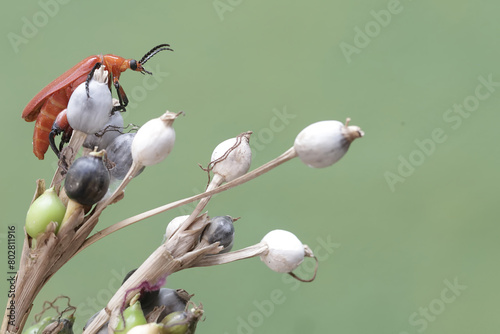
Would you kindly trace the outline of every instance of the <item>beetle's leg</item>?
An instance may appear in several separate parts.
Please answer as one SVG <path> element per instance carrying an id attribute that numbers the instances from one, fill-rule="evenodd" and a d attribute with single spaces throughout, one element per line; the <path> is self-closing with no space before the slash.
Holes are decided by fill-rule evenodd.
<path id="1" fill-rule="evenodd" d="M 118 99 L 120 105 L 118 106 L 113 107 L 112 112 L 113 113 L 117 111 L 125 112 L 127 108 L 125 108 L 128 104 L 128 99 L 123 88 L 119 83 L 118 79 L 114 79 L 114 85 L 117 92 Z"/>
<path id="2" fill-rule="evenodd" d="M 102 64 L 103 63 L 97 62 L 93 67 L 89 73 L 87 77 L 85 86 L 87 95 L 87 98 L 90 98 L 89 91 L 89 84 L 93 76 L 96 69 L 99 69 Z"/>
<path id="3" fill-rule="evenodd" d="M 59 146 L 59 149 L 61 152 L 65 144 L 69 143 L 70 140 L 72 135 L 73 130 L 68 124 L 67 128 L 65 128 L 62 134 L 61 139 Z"/>
<path id="4" fill-rule="evenodd" d="M 59 113 L 54 122 L 51 130 L 49 134 L 49 142 L 52 149 L 59 159 L 60 153 L 65 143 L 69 142 L 70 136 L 71 138 L 72 129 L 69 124 L 67 118 L 66 109 Z M 55 136 L 62 134 L 60 145 L 58 149 L 55 143 Z"/>
<path id="5" fill-rule="evenodd" d="M 60 146 L 59 149 L 58 149 L 55 143 L 55 136 L 56 136 L 60 134 L 62 130 L 56 128 L 55 123 L 54 124 L 49 134 L 49 140 L 50 146 L 58 158 L 60 157 Z"/>

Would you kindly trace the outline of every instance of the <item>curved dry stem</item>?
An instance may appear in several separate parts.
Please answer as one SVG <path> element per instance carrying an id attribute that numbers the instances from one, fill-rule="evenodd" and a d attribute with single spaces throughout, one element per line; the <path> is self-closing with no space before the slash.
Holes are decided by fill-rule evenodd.
<path id="1" fill-rule="evenodd" d="M 87 327 L 84 334 L 97 332 L 104 324 L 108 319 L 110 328 L 115 328 L 116 326 L 120 311 L 123 305 L 127 305 L 135 294 L 141 290 L 142 282 L 150 282 L 154 284 L 165 279 L 169 275 L 183 269 L 191 267 L 192 265 L 207 254 L 213 254 L 218 245 L 213 244 L 203 248 L 186 253 L 178 257 L 173 257 L 170 253 L 166 244 L 161 244 L 141 265 L 120 287 L 109 301 L 106 306 Z"/>
<path id="2" fill-rule="evenodd" d="M 173 234 L 171 237 L 172 238 L 179 234 L 185 230 L 188 229 L 195 219 L 201 212 L 206 206 L 213 195 L 209 195 L 209 196 L 202 198 L 188 218 L 185 220 Z M 224 179 L 220 175 L 216 174 L 205 191 L 205 193 L 217 188 L 223 183 Z"/>
<path id="3" fill-rule="evenodd" d="M 108 235 L 117 231 L 127 226 L 131 225 L 140 221 L 158 214 L 181 206 L 219 193 L 245 183 L 263 174 L 296 157 L 297 153 L 293 147 L 292 147 L 278 157 L 250 172 L 223 185 L 216 188 L 197 195 L 173 202 L 142 213 L 128 218 L 112 225 L 102 230 L 87 238 L 75 255 L 92 244 Z"/>
<path id="4" fill-rule="evenodd" d="M 195 263 L 192 267 L 203 267 L 224 264 L 230 263 L 236 261 L 250 258 L 254 257 L 259 256 L 268 251 L 268 247 L 266 243 L 261 242 L 251 246 L 235 251 L 227 253 L 207 256 Z"/>
<path id="5" fill-rule="evenodd" d="M 96 210 L 100 212 L 104 210 L 107 206 L 114 202 L 116 198 L 120 195 L 128 184 L 143 166 L 134 162 L 133 162 L 129 170 L 124 178 L 118 187 L 113 193 L 112 195 L 105 200 L 98 204 Z"/>

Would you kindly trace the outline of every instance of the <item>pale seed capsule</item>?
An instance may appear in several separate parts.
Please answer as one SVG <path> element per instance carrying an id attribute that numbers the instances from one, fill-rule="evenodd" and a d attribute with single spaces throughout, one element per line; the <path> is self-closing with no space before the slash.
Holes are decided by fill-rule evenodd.
<path id="1" fill-rule="evenodd" d="M 173 122 L 179 114 L 172 113 L 168 111 L 160 117 L 151 120 L 144 124 L 138 131 L 132 143 L 131 151 L 134 162 L 139 165 L 148 166 L 156 164 L 165 159 L 171 151 L 175 142 L 175 131 L 172 126 Z"/>
<path id="2" fill-rule="evenodd" d="M 95 133 L 102 129 L 109 119 L 110 113 L 113 107 L 112 96 L 107 84 L 107 79 L 108 73 L 102 65 L 99 69 L 95 70 L 93 78 L 89 81 L 89 96 L 87 96 L 86 87 L 86 82 L 82 83 L 75 89 L 70 98 L 67 107 L 67 114 L 68 122 L 73 129 L 89 134 Z"/>
<path id="3" fill-rule="evenodd" d="M 363 136 L 364 132 L 357 126 L 348 126 L 349 119 L 347 119 L 346 124 L 334 120 L 317 122 L 308 126 L 301 131 L 295 139 L 294 148 L 301 160 L 310 167 L 319 168 L 330 166 L 342 158 L 347 151 L 353 140 Z"/>
<path id="4" fill-rule="evenodd" d="M 301 242 L 293 233 L 279 229 L 269 232 L 262 240 L 262 242 L 267 244 L 268 250 L 266 253 L 260 256 L 262 261 L 273 271 L 285 273 L 290 272 L 297 268 L 303 260 L 305 255 L 303 244 Z"/>
<path id="5" fill-rule="evenodd" d="M 211 163 L 214 163 L 212 172 L 221 176 L 225 182 L 229 182 L 244 174 L 249 170 L 252 158 L 250 145 L 249 144 L 249 140 L 251 132 L 250 132 L 240 136 L 226 140 L 218 145 L 214 150 L 211 157 Z"/>

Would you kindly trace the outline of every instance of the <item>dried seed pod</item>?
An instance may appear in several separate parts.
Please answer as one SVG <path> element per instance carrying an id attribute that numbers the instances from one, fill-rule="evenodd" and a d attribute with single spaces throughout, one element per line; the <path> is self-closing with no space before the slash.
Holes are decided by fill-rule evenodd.
<path id="1" fill-rule="evenodd" d="M 214 150 L 211 157 L 211 164 L 213 164 L 213 173 L 221 176 L 226 183 L 236 178 L 245 174 L 249 170 L 251 162 L 251 149 L 249 144 L 249 140 L 251 132 L 249 132 L 237 137 L 226 140 L 218 145 Z"/>
<path id="2" fill-rule="evenodd" d="M 167 112 L 158 118 L 153 119 L 144 124 L 138 131 L 132 143 L 131 151 L 134 162 L 138 165 L 147 166 L 153 165 L 158 163 L 165 159 L 171 151 L 175 142 L 175 130 L 173 129 L 172 124 L 179 114 L 173 113 L 167 111 Z"/>
<path id="3" fill-rule="evenodd" d="M 364 134 L 358 126 L 348 126 L 350 119 L 347 119 L 346 124 L 333 120 L 314 123 L 308 126 L 301 131 L 295 139 L 294 148 L 301 160 L 310 167 L 319 168 L 330 166 L 342 158 L 347 151 L 350 145 L 354 139 L 362 137 Z"/>
<path id="4" fill-rule="evenodd" d="M 76 159 L 67 172 L 66 178 L 64 186 L 66 193 L 70 199 L 82 205 L 93 205 L 103 198 L 108 189 L 110 178 L 109 172 L 102 161 L 103 151 L 99 152 L 92 152 L 87 156 Z"/>
<path id="5" fill-rule="evenodd" d="M 87 96 L 86 82 L 82 83 L 73 92 L 68 102 L 67 109 L 67 118 L 70 125 L 73 129 L 83 132 L 87 134 L 92 134 L 98 132 L 108 121 L 113 105 L 111 92 L 107 84 L 108 72 L 103 68 L 106 66 L 102 66 L 95 71 L 93 77 L 90 81 L 88 86 L 89 90 L 89 94 Z"/>
<path id="6" fill-rule="evenodd" d="M 297 268 L 303 260 L 305 255 L 303 244 L 300 241 L 293 233 L 279 229 L 269 232 L 262 240 L 262 242 L 267 244 L 269 250 L 261 256 L 261 260 L 273 271 L 285 273 L 290 272 Z"/>

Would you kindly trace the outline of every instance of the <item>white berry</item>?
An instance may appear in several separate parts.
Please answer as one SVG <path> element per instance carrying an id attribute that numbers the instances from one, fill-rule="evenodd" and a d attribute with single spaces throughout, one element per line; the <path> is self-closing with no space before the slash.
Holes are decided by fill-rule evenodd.
<path id="1" fill-rule="evenodd" d="M 301 160 L 310 167 L 319 168 L 330 166 L 342 158 L 347 151 L 353 140 L 364 135 L 360 128 L 356 126 L 348 126 L 349 118 L 345 125 L 341 122 L 332 120 L 313 123 L 302 130 L 295 139 L 294 148 Z"/>

